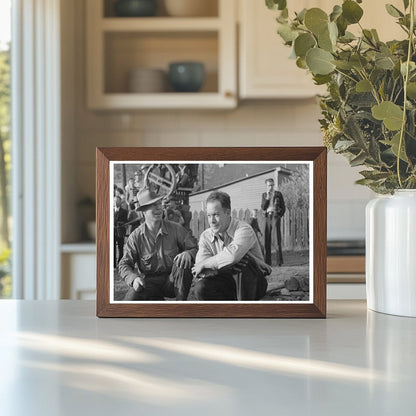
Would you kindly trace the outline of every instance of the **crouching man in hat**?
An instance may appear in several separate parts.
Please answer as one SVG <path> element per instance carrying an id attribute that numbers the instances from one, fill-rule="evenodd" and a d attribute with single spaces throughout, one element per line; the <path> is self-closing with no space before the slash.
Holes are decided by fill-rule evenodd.
<path id="1" fill-rule="evenodd" d="M 163 219 L 162 198 L 148 189 L 144 189 L 137 194 L 137 201 L 139 205 L 139 210 L 143 212 L 145 221 L 130 235 L 127 241 L 124 255 L 119 264 L 119 272 L 121 276 L 130 287 L 123 300 L 162 300 L 166 297 L 176 297 L 176 300 L 186 300 L 192 283 L 192 275 L 191 268 L 194 261 L 197 249 L 197 245 L 190 232 L 178 224 Z M 134 269 L 136 264 L 138 272 Z"/>
<path id="2" fill-rule="evenodd" d="M 210 194 L 206 202 L 206 211 L 210 227 L 201 234 L 199 242 L 199 248 L 194 266 L 192 270 L 196 280 L 194 287 L 195 296 L 199 300 L 259 300 L 265 296 L 267 288 L 267 281 L 265 276 L 271 273 L 271 268 L 264 262 L 260 246 L 256 235 L 251 226 L 244 222 L 231 217 L 231 204 L 230 197 L 227 193 L 218 191 Z"/>

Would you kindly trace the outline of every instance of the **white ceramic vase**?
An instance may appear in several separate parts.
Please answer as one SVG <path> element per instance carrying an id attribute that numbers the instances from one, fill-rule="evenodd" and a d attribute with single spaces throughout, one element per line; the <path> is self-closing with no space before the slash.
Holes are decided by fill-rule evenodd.
<path id="1" fill-rule="evenodd" d="M 369 309 L 379 312 L 396 315 L 416 317 L 416 190 L 397 190 L 393 196 L 380 196 L 367 204 L 366 211 L 366 277 L 367 305 Z"/>

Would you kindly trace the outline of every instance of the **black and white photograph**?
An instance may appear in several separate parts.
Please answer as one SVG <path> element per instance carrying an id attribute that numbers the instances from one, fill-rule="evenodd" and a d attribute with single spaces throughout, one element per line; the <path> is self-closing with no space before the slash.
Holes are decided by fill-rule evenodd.
<path id="1" fill-rule="evenodd" d="M 309 161 L 244 162 L 226 161 L 194 161 L 111 161 L 110 169 L 110 303 L 165 302 L 216 302 L 313 303 L 312 228 L 313 163 Z"/>

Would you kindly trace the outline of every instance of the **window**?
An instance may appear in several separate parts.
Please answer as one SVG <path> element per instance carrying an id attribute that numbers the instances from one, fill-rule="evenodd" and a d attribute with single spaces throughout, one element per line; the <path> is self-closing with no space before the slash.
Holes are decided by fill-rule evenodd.
<path id="1" fill-rule="evenodd" d="M 10 0 L 0 0 L 0 298 L 11 298 L 12 286 L 10 262 L 11 253 L 10 228 L 11 223 L 10 206 L 10 182 L 11 160 L 10 115 L 10 62 L 11 26 L 11 4 Z"/>

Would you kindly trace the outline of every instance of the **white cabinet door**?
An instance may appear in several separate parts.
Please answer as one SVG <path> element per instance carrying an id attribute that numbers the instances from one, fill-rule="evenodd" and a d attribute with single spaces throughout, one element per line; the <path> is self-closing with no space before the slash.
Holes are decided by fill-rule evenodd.
<path id="1" fill-rule="evenodd" d="M 72 253 L 63 253 L 61 258 L 62 274 L 62 299 L 83 300 L 91 300 L 96 298 L 96 257 L 95 253 L 89 253 L 76 252 Z"/>
<path id="2" fill-rule="evenodd" d="M 296 66 L 295 60 L 289 58 L 292 50 L 284 44 L 277 32 L 277 24 L 275 18 L 279 13 L 267 9 L 264 1 L 238 0 L 240 25 L 239 32 L 239 92 L 240 98 L 302 98 L 314 96 L 324 90 L 313 84 L 312 77 L 303 70 Z M 296 12 L 306 7 L 321 7 L 330 10 L 322 5 L 323 1 L 299 0 L 296 4 Z"/>
<path id="3" fill-rule="evenodd" d="M 252 0 L 238 0 L 238 9 L 240 26 L 239 31 L 239 92 L 240 98 L 303 98 L 325 93 L 325 88 L 315 86 L 310 75 L 304 70 L 297 67 L 295 61 L 289 58 L 292 50 L 284 44 L 277 32 L 277 23 L 275 19 L 279 13 L 267 9 L 264 1 Z M 365 10 L 361 23 L 364 28 L 376 28 L 382 41 L 386 41 L 395 38 L 403 38 L 404 33 L 395 22 L 394 18 L 387 14 L 384 3 L 377 0 L 366 0 L 360 5 Z M 289 2 L 289 12 L 299 11 L 304 8 L 319 7 L 329 13 L 335 4 L 342 4 L 342 0 L 299 0 Z M 404 8 L 402 0 L 393 0 L 388 2 L 395 5 L 400 9 Z M 347 29 L 357 34 L 360 30 L 359 25 L 352 25 Z"/>

